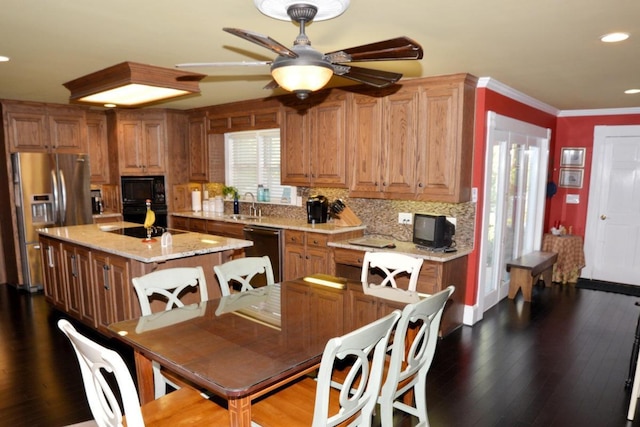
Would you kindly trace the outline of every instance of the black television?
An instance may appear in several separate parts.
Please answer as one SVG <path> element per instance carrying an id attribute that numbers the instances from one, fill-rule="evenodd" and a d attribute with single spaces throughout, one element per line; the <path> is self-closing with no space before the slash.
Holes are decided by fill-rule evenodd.
<path id="1" fill-rule="evenodd" d="M 442 215 L 436 215 L 420 213 L 415 213 L 413 225 L 413 243 L 418 246 L 433 250 L 443 249 L 451 247 L 455 230 L 454 224 L 447 220 L 446 216 Z"/>

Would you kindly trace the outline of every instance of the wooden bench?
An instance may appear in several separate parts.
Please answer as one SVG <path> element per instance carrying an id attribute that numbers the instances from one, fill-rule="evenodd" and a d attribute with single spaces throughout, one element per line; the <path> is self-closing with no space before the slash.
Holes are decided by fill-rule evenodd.
<path id="1" fill-rule="evenodd" d="M 513 300 L 519 289 L 522 289 L 524 301 L 531 302 L 532 286 L 537 283 L 540 277 L 543 279 L 545 286 L 551 286 L 553 266 L 556 262 L 558 257 L 557 253 L 553 252 L 534 251 L 507 263 L 506 269 L 511 273 L 509 291 L 508 297 Z"/>

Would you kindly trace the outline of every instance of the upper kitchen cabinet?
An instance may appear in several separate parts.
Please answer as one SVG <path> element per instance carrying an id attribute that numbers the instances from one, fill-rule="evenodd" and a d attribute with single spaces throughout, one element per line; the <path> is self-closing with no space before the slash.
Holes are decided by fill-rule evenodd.
<path id="1" fill-rule="evenodd" d="M 347 159 L 346 138 L 347 106 L 350 95 L 346 92 L 338 91 L 325 91 L 319 93 L 311 99 L 290 103 L 284 102 L 281 132 L 281 181 L 284 185 L 307 186 L 328 186 L 342 188 L 347 188 Z"/>
<path id="2" fill-rule="evenodd" d="M 470 200 L 474 109 L 476 77 L 465 74 L 404 81 L 400 89 L 365 90 L 353 96 L 350 115 L 349 152 L 351 171 L 350 193 L 351 197 L 401 199 L 412 199 L 456 203 Z"/>
<path id="3" fill-rule="evenodd" d="M 256 100 L 236 102 L 207 108 L 208 134 L 223 134 L 229 132 L 234 132 L 250 130 L 272 129 L 280 127 L 280 104 L 276 98 L 265 98 Z"/>
<path id="4" fill-rule="evenodd" d="M 167 171 L 166 161 L 167 157 L 166 124 L 166 119 L 164 111 L 150 110 L 138 110 L 134 111 L 118 111 L 110 112 L 108 118 L 114 120 L 108 125 L 111 127 L 110 138 L 116 137 L 117 142 L 112 145 L 117 146 L 119 169 L 120 175 L 164 175 Z"/>
<path id="5" fill-rule="evenodd" d="M 418 145 L 417 168 L 417 181 L 416 195 L 418 200 L 448 202 L 452 203 L 469 201 L 471 197 L 472 176 L 473 130 L 474 122 L 476 78 L 469 75 L 463 74 L 430 79 L 428 83 L 420 86 L 420 112 L 421 138 L 426 142 Z"/>
<path id="6" fill-rule="evenodd" d="M 349 141 L 352 172 L 352 181 L 350 187 L 350 194 L 355 197 L 372 198 L 404 198 L 415 193 L 416 157 L 419 131 L 418 127 L 419 95 L 415 89 L 403 87 L 399 90 L 391 89 L 362 94 L 355 94 L 353 98 L 350 121 L 353 125 L 350 130 Z"/>
<path id="7" fill-rule="evenodd" d="M 82 153 L 87 153 L 85 122 L 85 114 L 86 108 L 70 106 L 24 102 L 4 101 L 3 105 L 5 130 L 8 137 L 10 152 L 35 152 Z"/>
<path id="8" fill-rule="evenodd" d="M 100 184 L 109 182 L 109 168 L 108 147 L 107 128 L 106 117 L 104 113 L 95 111 L 88 111 L 86 114 L 86 129 L 89 157 L 90 161 L 91 183 Z"/>
<path id="9" fill-rule="evenodd" d="M 188 157 L 189 181 L 196 182 L 209 182 L 208 144 L 207 133 L 207 120 L 205 112 L 196 112 L 189 115 L 188 122 Z"/>

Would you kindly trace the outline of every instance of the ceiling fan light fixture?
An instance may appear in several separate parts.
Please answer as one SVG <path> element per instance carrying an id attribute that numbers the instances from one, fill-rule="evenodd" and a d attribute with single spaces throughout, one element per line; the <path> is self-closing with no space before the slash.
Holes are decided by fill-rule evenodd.
<path id="1" fill-rule="evenodd" d="M 303 99 L 307 97 L 309 93 L 320 89 L 328 83 L 333 74 L 333 70 L 330 66 L 318 65 L 292 65 L 272 68 L 271 72 L 274 79 L 282 89 L 296 93 L 299 98 Z"/>
<path id="2" fill-rule="evenodd" d="M 121 106 L 131 107 L 200 92 L 199 81 L 206 76 L 202 74 L 130 62 L 124 62 L 64 83 L 65 87 L 71 91 L 70 102 L 95 105 L 114 104 Z"/>

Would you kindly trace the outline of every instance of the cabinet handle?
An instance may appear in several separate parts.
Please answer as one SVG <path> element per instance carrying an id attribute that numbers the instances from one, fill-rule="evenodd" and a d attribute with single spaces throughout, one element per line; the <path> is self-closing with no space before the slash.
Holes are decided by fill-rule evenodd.
<path id="1" fill-rule="evenodd" d="M 318 241 L 317 240 L 313 240 L 313 244 L 316 245 L 318 244 Z"/>
<path id="2" fill-rule="evenodd" d="M 55 266 L 53 261 L 52 248 L 51 246 L 47 246 L 46 250 L 47 252 L 48 265 L 50 268 L 54 268 Z"/>
<path id="3" fill-rule="evenodd" d="M 382 183 L 383 188 L 384 187 L 388 186 L 387 185 L 387 184 L 384 180 Z"/>
<path id="4" fill-rule="evenodd" d="M 418 187 L 421 188 L 423 187 L 423 185 L 420 181 L 420 183 L 418 183 Z"/>
<path id="5" fill-rule="evenodd" d="M 77 277 L 77 273 L 76 256 L 74 255 L 71 256 L 72 275 L 73 277 Z"/>
<path id="6" fill-rule="evenodd" d="M 103 271 L 104 289 L 106 290 L 110 290 L 109 275 L 109 266 L 107 265 L 103 265 Z"/>

